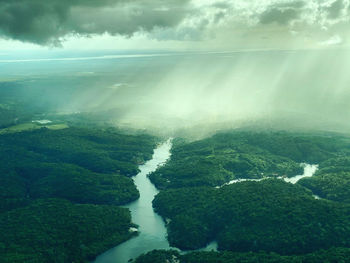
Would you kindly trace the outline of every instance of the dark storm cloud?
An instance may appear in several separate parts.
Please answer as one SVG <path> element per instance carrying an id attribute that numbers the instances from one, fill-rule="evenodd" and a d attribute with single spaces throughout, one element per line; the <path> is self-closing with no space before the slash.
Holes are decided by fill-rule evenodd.
<path id="1" fill-rule="evenodd" d="M 298 19 L 300 17 L 300 13 L 301 9 L 305 6 L 304 2 L 298 1 L 295 2 L 279 4 L 276 4 L 269 7 L 261 14 L 260 18 L 260 22 L 263 24 L 268 24 L 275 23 L 279 24 L 284 25 L 288 24 L 290 21 Z"/>
<path id="2" fill-rule="evenodd" d="M 328 12 L 328 16 L 330 19 L 334 19 L 338 18 L 341 14 L 341 11 L 345 8 L 345 4 L 343 0 L 337 0 L 331 4 L 326 10 Z"/>
<path id="3" fill-rule="evenodd" d="M 101 34 L 106 32 L 114 35 L 118 34 L 130 36 L 134 33 L 140 31 L 149 31 L 157 27 L 171 27 L 177 25 L 186 16 L 188 0 L 0 0 L 0 36 L 12 39 L 41 44 L 59 44 L 60 38 L 70 34 L 90 35 L 91 34 Z"/>
<path id="4" fill-rule="evenodd" d="M 227 3 L 223 2 L 217 2 L 215 3 L 211 6 L 218 8 L 224 9 L 228 9 L 231 8 L 231 5 Z"/>
<path id="5" fill-rule="evenodd" d="M 292 9 L 287 9 L 281 10 L 283 9 L 274 8 L 263 13 L 260 18 L 260 22 L 263 24 L 266 24 L 275 23 L 273 22 L 284 25 L 289 23 L 290 21 L 295 19 L 298 18 L 298 13 L 296 10 Z"/>

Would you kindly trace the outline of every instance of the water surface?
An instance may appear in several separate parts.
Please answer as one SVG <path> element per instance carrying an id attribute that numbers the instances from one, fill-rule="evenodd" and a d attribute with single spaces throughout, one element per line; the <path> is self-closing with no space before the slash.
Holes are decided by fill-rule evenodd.
<path id="1" fill-rule="evenodd" d="M 303 163 L 301 165 L 304 169 L 304 171 L 302 175 L 297 175 L 293 177 L 287 178 L 289 177 L 278 177 L 278 179 L 282 179 L 286 182 L 288 182 L 294 184 L 295 184 L 300 180 L 304 178 L 311 177 L 315 174 L 318 169 L 318 165 L 315 165 Z M 237 179 L 233 180 L 223 185 L 228 185 L 242 182 L 249 181 L 255 181 L 257 182 L 273 178 L 274 177 L 263 177 L 265 178 L 255 179 Z M 220 186 L 216 187 L 219 188 L 220 188 Z"/>
<path id="2" fill-rule="evenodd" d="M 133 179 L 140 193 L 140 198 L 126 206 L 123 206 L 130 209 L 132 217 L 132 222 L 138 225 L 140 234 L 136 237 L 129 240 L 116 247 L 109 250 L 96 258 L 95 263 L 125 263 L 129 260 L 154 249 L 170 249 L 169 244 L 166 238 L 166 229 L 162 218 L 153 211 L 152 202 L 158 191 L 152 183 L 148 180 L 147 174 L 154 171 L 168 160 L 170 156 L 171 140 L 169 140 L 157 147 L 154 151 L 153 158 L 139 167 L 140 173 Z"/>

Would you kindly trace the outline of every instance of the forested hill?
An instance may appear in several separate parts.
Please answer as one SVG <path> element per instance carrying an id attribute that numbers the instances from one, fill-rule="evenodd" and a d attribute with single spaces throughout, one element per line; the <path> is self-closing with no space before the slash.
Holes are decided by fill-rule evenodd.
<path id="1" fill-rule="evenodd" d="M 192 142 L 175 138 L 171 161 L 149 176 L 161 191 L 154 199 L 153 205 L 156 210 L 167 222 L 168 240 L 172 246 L 185 250 L 189 250 L 202 248 L 212 241 L 217 241 L 219 252 L 210 254 L 201 253 L 178 257 L 181 262 L 239 262 L 308 262 L 344 262 L 349 262 L 350 234 L 350 208 L 349 204 L 350 188 L 350 138 L 345 135 L 322 133 L 266 132 L 234 131 L 216 134 L 212 137 Z M 313 177 L 300 180 L 297 184 L 288 183 L 278 177 L 288 177 L 302 174 L 300 163 L 319 164 L 319 169 Z M 241 178 L 263 178 L 272 177 L 261 181 L 242 182 L 229 185 L 223 185 L 230 180 Z M 139 258 L 140 262 L 148 262 L 141 260 L 162 258 L 164 251 Z M 330 256 L 321 250 L 329 250 Z"/>
<path id="2" fill-rule="evenodd" d="M 177 251 L 155 250 L 141 256 L 133 262 L 138 263 L 244 263 L 317 263 L 348 263 L 350 256 L 350 248 L 333 248 L 328 250 L 321 250 L 316 252 L 303 255 L 282 256 L 278 254 L 262 252 L 256 253 L 251 252 L 247 253 L 240 253 L 227 251 L 223 252 L 193 252 L 185 255 L 181 254 Z"/>
<path id="3" fill-rule="evenodd" d="M 44 128 L 32 131 L 19 132 L 0 135 L 0 262 L 83 262 L 130 238 L 133 234 L 128 230 L 132 226 L 130 212 L 126 209 L 115 206 L 125 204 L 138 198 L 139 193 L 130 177 L 137 174 L 139 165 L 152 157 L 153 151 L 157 143 L 157 139 L 147 135 L 139 135 L 135 136 L 122 134 L 113 129 L 81 128 L 75 127 L 59 130 L 51 130 Z"/>
<path id="4" fill-rule="evenodd" d="M 216 186 L 221 185 L 233 179 L 242 178 L 256 178 L 285 176 L 290 177 L 298 174 L 302 174 L 303 170 L 299 163 L 319 164 L 329 159 L 350 154 L 350 139 L 345 136 L 327 134 L 322 136 L 311 133 L 265 132 L 232 131 L 234 132 L 221 133 L 217 134 L 212 137 L 197 141 L 188 143 L 178 139 L 174 141 L 174 146 L 172 150 L 172 158 L 167 164 L 150 175 L 150 179 L 159 189 L 170 188 L 200 186 Z"/>
<path id="5" fill-rule="evenodd" d="M 220 250 L 241 251 L 239 252 L 260 251 L 274 252 L 286 255 L 307 253 L 322 249 L 327 249 L 332 247 L 343 246 L 350 247 L 350 206 L 323 200 L 316 200 L 308 190 L 300 186 L 293 185 L 277 179 L 272 179 L 259 182 L 244 182 L 223 187 L 219 189 L 204 187 L 173 189 L 161 192 L 154 200 L 154 206 L 161 215 L 172 220 L 168 225 L 168 237 L 170 244 L 182 249 L 197 249 L 203 247 L 212 240 L 217 240 Z"/>

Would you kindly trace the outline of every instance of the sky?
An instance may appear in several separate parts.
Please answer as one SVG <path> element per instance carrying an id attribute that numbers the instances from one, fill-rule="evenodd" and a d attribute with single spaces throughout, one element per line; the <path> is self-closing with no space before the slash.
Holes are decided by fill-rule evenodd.
<path id="1" fill-rule="evenodd" d="M 350 0 L 142 0 L 0 0 L 0 81 L 15 81 L 24 86 L 29 97 L 36 87 L 47 87 L 46 99 L 56 107 L 58 112 L 95 111 L 123 108 L 123 122 L 131 124 L 139 124 L 141 129 L 148 125 L 157 127 L 187 125 L 197 123 L 235 123 L 241 120 L 277 120 L 290 120 L 292 124 L 325 127 L 325 123 L 331 122 L 330 127 L 346 127 L 350 130 L 349 84 L 350 46 Z M 197 52 L 170 52 L 179 50 Z"/>
<path id="2" fill-rule="evenodd" d="M 253 49 L 308 49 L 345 48 L 349 47 L 350 4 L 348 0 L 201 0 L 44 0 L 0 0 L 0 50 L 40 49 L 143 49 L 194 50 L 230 50 Z"/>

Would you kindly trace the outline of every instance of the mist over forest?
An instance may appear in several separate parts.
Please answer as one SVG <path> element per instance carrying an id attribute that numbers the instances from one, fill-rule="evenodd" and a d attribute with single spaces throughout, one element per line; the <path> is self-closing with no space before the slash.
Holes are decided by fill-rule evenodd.
<path id="1" fill-rule="evenodd" d="M 348 87 L 349 77 L 347 71 L 350 55 L 347 50 L 250 50 L 252 51 L 222 52 L 115 52 L 104 54 L 96 52 L 87 52 L 73 56 L 71 52 L 57 52 L 47 57 L 41 54 L 33 55 L 23 59 L 11 57 L 11 53 L 0 60 L 2 70 L 1 89 L 2 96 L 12 96 L 33 106 L 44 107 L 45 111 L 60 113 L 89 112 L 107 112 L 110 119 L 127 126 L 139 128 L 166 129 L 176 129 L 198 125 L 217 126 L 239 127 L 243 125 L 262 124 L 276 128 L 277 124 L 284 128 L 321 128 L 328 130 L 349 129 L 348 121 L 350 110 L 347 106 L 350 96 Z"/>

